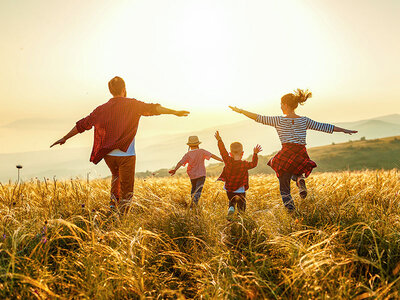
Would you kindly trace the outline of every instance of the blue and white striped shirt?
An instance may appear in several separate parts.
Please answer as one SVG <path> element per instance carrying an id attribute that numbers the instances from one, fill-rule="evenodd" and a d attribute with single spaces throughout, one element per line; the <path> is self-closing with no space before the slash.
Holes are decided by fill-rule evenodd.
<path id="1" fill-rule="evenodd" d="M 269 125 L 275 127 L 279 136 L 281 143 L 294 143 L 304 145 L 306 145 L 306 131 L 309 129 L 323 132 L 332 134 L 335 126 L 330 124 L 324 123 L 320 123 L 312 120 L 307 117 L 291 118 L 279 116 L 264 116 L 258 115 L 256 121 L 265 125 Z"/>

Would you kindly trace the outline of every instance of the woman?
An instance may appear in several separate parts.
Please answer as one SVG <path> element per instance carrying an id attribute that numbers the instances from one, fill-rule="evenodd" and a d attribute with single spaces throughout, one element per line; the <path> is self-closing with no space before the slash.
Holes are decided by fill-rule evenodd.
<path id="1" fill-rule="evenodd" d="M 280 191 L 285 207 L 290 211 L 295 211 L 295 206 L 290 191 L 290 181 L 294 180 L 299 188 L 300 196 L 304 199 L 307 195 L 305 180 L 317 165 L 309 157 L 306 148 L 306 131 L 310 129 L 328 133 L 341 132 L 348 134 L 354 134 L 358 131 L 344 129 L 330 124 L 316 122 L 306 117 L 297 115 L 295 111 L 299 104 L 304 104 L 308 98 L 311 98 L 312 93 L 298 89 L 292 93 L 284 95 L 281 99 L 281 108 L 284 116 L 263 116 L 240 109 L 236 107 L 230 107 L 233 111 L 243 114 L 257 122 L 275 127 L 279 136 L 283 148 L 267 163 L 276 173 L 280 184 Z"/>

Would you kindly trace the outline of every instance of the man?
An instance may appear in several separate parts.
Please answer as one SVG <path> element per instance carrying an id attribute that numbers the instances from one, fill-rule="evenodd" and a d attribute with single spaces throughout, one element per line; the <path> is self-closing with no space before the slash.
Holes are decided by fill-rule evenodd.
<path id="1" fill-rule="evenodd" d="M 62 145 L 70 138 L 78 134 L 91 129 L 94 125 L 94 142 L 92 151 L 90 161 L 97 165 L 104 157 L 104 159 L 112 174 L 111 195 L 111 202 L 110 204 L 112 209 L 120 205 L 122 210 L 126 210 L 126 205 L 130 200 L 133 195 L 136 157 L 135 152 L 135 137 L 138 127 L 140 116 L 150 116 L 164 114 L 172 114 L 178 116 L 186 116 L 190 113 L 187 111 L 177 111 L 166 108 L 158 104 L 151 104 L 142 102 L 132 98 L 126 98 L 126 89 L 124 80 L 119 77 L 115 77 L 108 82 L 109 89 L 113 97 L 106 103 L 98 107 L 88 116 L 78 121 L 72 130 L 66 135 L 50 146 Z"/>

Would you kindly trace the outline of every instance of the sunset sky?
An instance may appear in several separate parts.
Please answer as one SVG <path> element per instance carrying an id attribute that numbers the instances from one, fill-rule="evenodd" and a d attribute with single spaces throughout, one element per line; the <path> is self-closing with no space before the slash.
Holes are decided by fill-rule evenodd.
<path id="1" fill-rule="evenodd" d="M 115 75 L 123 77 L 127 84 L 128 96 L 147 101 L 158 102 L 167 107 L 190 110 L 192 115 L 185 119 L 168 116 L 143 120 L 141 127 L 142 134 L 154 135 L 205 128 L 241 121 L 243 117 L 230 112 L 226 105 L 235 105 L 265 114 L 280 114 L 279 100 L 282 95 L 296 88 L 309 88 L 315 96 L 298 112 L 321 121 L 350 121 L 400 112 L 400 0 L 361 0 L 351 1 L 287 0 L 283 1 L 251 0 L 218 0 L 66 1 L 28 1 L 2 0 L 0 4 L 1 66 L 0 79 L 1 109 L 0 132 L 0 153 L 46 149 L 54 141 L 70 130 L 76 121 L 110 98 L 106 83 Z M 91 134 L 69 141 L 67 147 L 90 145 Z"/>

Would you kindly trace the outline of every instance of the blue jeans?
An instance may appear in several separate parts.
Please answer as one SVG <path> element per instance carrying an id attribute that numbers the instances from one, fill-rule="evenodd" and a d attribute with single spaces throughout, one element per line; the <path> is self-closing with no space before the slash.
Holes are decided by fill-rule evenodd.
<path id="1" fill-rule="evenodd" d="M 241 193 L 227 192 L 227 194 L 229 202 L 229 207 L 233 206 L 234 208 L 236 204 L 238 210 L 244 212 L 246 208 L 246 193 Z"/>
<path id="2" fill-rule="evenodd" d="M 191 180 L 192 187 L 191 192 L 191 196 L 194 203 L 197 204 L 201 196 L 202 191 L 205 181 L 205 176 L 197 178 Z"/>
<path id="3" fill-rule="evenodd" d="M 296 175 L 289 173 L 284 173 L 279 176 L 280 189 L 280 193 L 284 204 L 286 208 L 290 211 L 294 211 L 295 209 L 295 205 L 291 195 L 290 186 L 291 180 L 296 181 L 297 181 L 298 175 Z"/>

